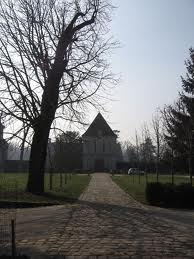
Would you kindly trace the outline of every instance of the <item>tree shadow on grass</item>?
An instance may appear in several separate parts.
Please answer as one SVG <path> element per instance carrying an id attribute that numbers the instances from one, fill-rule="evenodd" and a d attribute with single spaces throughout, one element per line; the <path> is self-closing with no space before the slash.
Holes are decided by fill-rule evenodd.
<path id="1" fill-rule="evenodd" d="M 78 200 L 77 198 L 67 197 L 66 197 L 62 195 L 59 194 L 61 193 L 53 192 L 45 192 L 45 193 L 41 195 L 46 198 L 47 198 L 52 201 L 53 201 L 57 204 L 66 203 L 74 203 Z"/>
<path id="2" fill-rule="evenodd" d="M 45 252 L 40 251 L 37 249 L 33 247 L 34 248 L 26 247 L 21 247 L 18 249 L 16 249 L 16 257 L 15 255 L 14 259 L 50 259 L 51 257 Z M 10 248 L 4 248 L 0 246 L 0 259 L 13 259 Z M 57 255 L 53 257 L 57 259 Z"/>
<path id="3" fill-rule="evenodd" d="M 45 192 L 45 193 L 38 195 L 33 195 L 29 193 L 20 193 L 20 196 L 17 197 L 16 194 L 14 197 L 13 195 L 8 197 L 0 197 L 0 208 L 12 209 L 15 208 L 30 208 L 46 206 L 60 205 L 64 204 L 69 203 L 71 204 L 76 202 L 78 200 L 75 198 L 69 198 L 59 194 L 61 193 L 51 192 Z"/>

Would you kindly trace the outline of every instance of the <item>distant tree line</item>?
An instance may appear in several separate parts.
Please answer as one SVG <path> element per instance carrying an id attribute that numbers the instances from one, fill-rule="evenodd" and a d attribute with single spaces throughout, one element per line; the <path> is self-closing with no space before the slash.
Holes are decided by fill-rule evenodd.
<path id="1" fill-rule="evenodd" d="M 82 140 L 80 135 L 79 132 L 73 131 L 67 131 L 63 133 L 58 135 L 54 143 L 52 143 L 53 147 L 51 157 L 52 161 L 50 166 L 52 166 L 57 172 L 66 171 L 66 172 L 71 171 L 77 169 L 81 169 L 82 167 Z"/>

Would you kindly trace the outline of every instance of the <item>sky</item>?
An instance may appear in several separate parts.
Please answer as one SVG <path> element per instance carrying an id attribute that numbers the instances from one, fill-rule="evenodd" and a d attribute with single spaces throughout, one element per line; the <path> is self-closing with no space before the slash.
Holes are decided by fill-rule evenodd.
<path id="1" fill-rule="evenodd" d="M 184 62 L 189 56 L 189 48 L 194 45 L 194 30 L 193 26 L 194 16 L 194 0 L 112 0 L 113 4 L 117 7 L 114 11 L 110 29 L 114 38 L 120 42 L 120 47 L 116 49 L 110 61 L 113 72 L 119 75 L 121 79 L 118 85 L 112 92 L 110 98 L 115 101 L 108 101 L 105 108 L 108 112 L 102 113 L 112 129 L 120 131 L 120 141 L 129 140 L 133 141 L 136 129 L 139 130 L 142 126 L 144 122 L 150 123 L 153 115 L 159 107 L 161 108 L 166 104 L 172 104 L 178 96 L 178 92 L 181 91 L 181 82 L 180 75 L 184 76 L 186 72 Z M 96 112 L 91 114 L 91 122 L 94 118 Z"/>
<path id="2" fill-rule="evenodd" d="M 194 46 L 194 0 L 112 0 L 113 5 L 116 6 L 112 14 L 112 21 L 110 24 L 110 32 L 113 36 L 115 40 L 120 42 L 120 47 L 115 50 L 111 58 L 108 56 L 112 71 L 120 77 L 120 81 L 115 89 L 111 91 L 109 100 L 104 107 L 107 112 L 101 112 L 113 130 L 119 130 L 120 141 L 128 140 L 134 143 L 135 135 L 135 130 L 140 131 L 145 122 L 150 125 L 152 117 L 158 108 L 163 108 L 165 104 L 172 104 L 177 99 L 179 91 L 181 91 L 181 75 L 184 76 L 186 72 L 184 62 L 189 56 L 189 48 Z M 86 122 L 91 123 L 99 111 L 89 111 Z M 87 129 L 82 127 L 77 128 L 68 124 L 66 130 L 79 130 L 81 134 Z"/>

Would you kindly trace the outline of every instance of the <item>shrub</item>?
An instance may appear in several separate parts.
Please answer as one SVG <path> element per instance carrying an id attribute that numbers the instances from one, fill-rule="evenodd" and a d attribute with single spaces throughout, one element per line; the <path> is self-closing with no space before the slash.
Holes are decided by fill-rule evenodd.
<path id="1" fill-rule="evenodd" d="M 181 183 L 183 184 L 178 185 L 174 185 L 170 183 L 148 183 L 146 187 L 146 198 L 148 203 L 152 205 L 162 206 L 166 207 L 187 208 L 194 208 L 194 187 L 193 187 L 189 184 Z"/>
<path id="2" fill-rule="evenodd" d="M 160 203 L 162 199 L 162 190 L 163 192 L 162 184 L 160 183 L 147 183 L 146 190 L 146 198 L 148 203 L 152 205 L 156 205 L 160 204 Z"/>
<path id="3" fill-rule="evenodd" d="M 190 208 L 194 208 L 194 187 L 193 187 L 189 184 L 181 184 L 177 186 L 176 191 L 176 202 L 177 207 Z"/>

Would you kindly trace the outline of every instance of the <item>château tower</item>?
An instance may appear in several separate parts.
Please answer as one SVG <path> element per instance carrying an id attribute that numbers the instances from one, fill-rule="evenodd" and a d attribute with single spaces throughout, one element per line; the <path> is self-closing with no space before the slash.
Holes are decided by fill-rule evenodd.
<path id="1" fill-rule="evenodd" d="M 83 155 L 82 153 L 83 170 L 101 171 L 112 170 L 116 170 L 116 163 L 118 160 L 118 149 L 117 136 L 100 113 L 98 114 L 87 130 L 82 136 L 83 144 Z"/>

